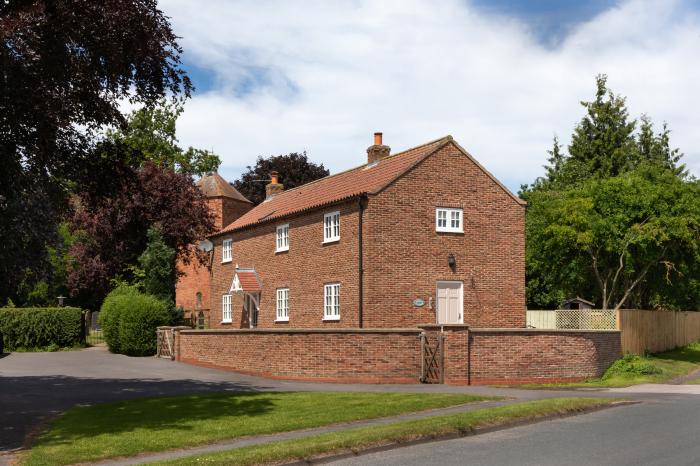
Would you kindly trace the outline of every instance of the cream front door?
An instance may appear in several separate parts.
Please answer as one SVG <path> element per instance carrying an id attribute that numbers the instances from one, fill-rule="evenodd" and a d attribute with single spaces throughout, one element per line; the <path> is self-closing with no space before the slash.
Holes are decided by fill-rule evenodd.
<path id="1" fill-rule="evenodd" d="M 463 282 L 439 281 L 437 284 L 437 324 L 459 324 L 463 323 Z"/>

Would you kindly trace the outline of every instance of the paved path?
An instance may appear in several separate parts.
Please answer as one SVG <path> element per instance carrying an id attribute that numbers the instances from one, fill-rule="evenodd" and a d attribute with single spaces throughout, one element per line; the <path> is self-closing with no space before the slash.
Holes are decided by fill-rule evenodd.
<path id="1" fill-rule="evenodd" d="M 428 385 L 378 385 L 307 383 L 271 380 L 153 358 L 135 358 L 111 354 L 101 347 L 74 352 L 38 353 L 14 353 L 0 358 L 0 466 L 3 461 L 2 453 L 20 448 L 28 434 L 44 420 L 75 406 L 143 397 L 209 392 L 252 390 L 257 391 L 360 391 L 379 392 L 464 393 L 505 396 L 527 400 L 566 396 L 609 396 L 617 394 L 638 399 L 657 399 L 659 392 L 700 393 L 700 385 L 688 386 L 642 386 L 607 391 L 595 390 L 526 390 L 472 386 Z"/>
<path id="2" fill-rule="evenodd" d="M 371 465 L 384 466 L 423 466 L 427 464 L 449 465 L 556 466 L 605 466 L 613 464 L 619 466 L 657 465 L 662 466 L 698 465 L 700 461 L 700 397 L 673 395 L 638 404 L 619 407 L 602 411 L 458 439 L 421 444 L 337 461 L 331 464 L 339 466 Z"/>

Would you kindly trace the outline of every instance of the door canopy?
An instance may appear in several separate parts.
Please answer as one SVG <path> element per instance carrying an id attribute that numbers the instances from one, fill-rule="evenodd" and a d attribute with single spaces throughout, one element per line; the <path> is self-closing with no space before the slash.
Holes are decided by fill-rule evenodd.
<path id="1" fill-rule="evenodd" d="M 230 290 L 231 293 L 238 292 L 248 293 L 255 292 L 260 292 L 262 289 L 262 285 L 258 275 L 255 269 L 250 269 L 236 268 L 235 271 L 234 276 Z"/>

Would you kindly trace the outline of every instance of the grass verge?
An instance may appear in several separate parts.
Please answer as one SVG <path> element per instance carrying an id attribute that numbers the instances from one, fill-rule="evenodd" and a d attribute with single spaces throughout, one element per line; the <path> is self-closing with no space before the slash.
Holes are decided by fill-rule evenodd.
<path id="1" fill-rule="evenodd" d="M 38 437 L 23 461 L 27 465 L 62 465 L 82 462 L 87 463 L 109 458 L 188 447 L 247 436 L 268 434 L 321 426 L 335 423 L 382 417 L 485 400 L 494 398 L 457 394 L 365 393 L 325 392 L 248 393 L 231 393 L 152 398 L 74 408 L 50 423 L 47 430 Z"/>
<path id="2" fill-rule="evenodd" d="M 347 453 L 354 453 L 372 448 L 421 440 L 429 440 L 454 434 L 461 435 L 468 435 L 476 430 L 519 422 L 532 421 L 546 417 L 578 413 L 610 405 L 620 400 L 595 398 L 559 398 L 527 402 L 454 414 L 437 416 L 418 420 L 405 421 L 386 425 L 360 428 L 261 445 L 247 447 L 204 455 L 192 456 L 164 462 L 151 463 L 161 465 L 227 465 L 234 464 L 242 466 L 249 465 L 272 464 L 305 460 L 316 457 Z"/>
<path id="3" fill-rule="evenodd" d="M 700 341 L 689 345 L 665 352 L 643 357 L 639 356 L 629 355 L 615 362 L 605 373 L 602 377 L 575 383 L 531 384 L 519 386 L 519 388 L 606 388 L 621 387 L 646 383 L 661 383 L 682 376 L 686 375 L 695 370 L 700 369 Z"/>

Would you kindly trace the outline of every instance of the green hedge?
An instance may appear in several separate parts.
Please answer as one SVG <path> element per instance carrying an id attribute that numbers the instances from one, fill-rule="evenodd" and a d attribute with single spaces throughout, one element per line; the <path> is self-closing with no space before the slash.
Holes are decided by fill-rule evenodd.
<path id="1" fill-rule="evenodd" d="M 0 308 L 0 332 L 3 336 L 5 351 L 12 351 L 20 348 L 29 349 L 53 347 L 58 348 L 76 346 L 82 342 L 83 333 L 81 323 L 82 309 L 71 307 L 59 307 L 55 308 Z"/>
<path id="2" fill-rule="evenodd" d="M 158 326 L 169 325 L 171 320 L 171 305 L 150 295 L 142 293 L 130 287 L 123 286 L 116 289 L 109 294 L 103 303 L 100 314 L 100 322 L 106 342 L 111 352 L 135 356 L 142 356 L 156 354 L 156 330 Z"/>

